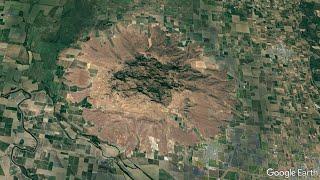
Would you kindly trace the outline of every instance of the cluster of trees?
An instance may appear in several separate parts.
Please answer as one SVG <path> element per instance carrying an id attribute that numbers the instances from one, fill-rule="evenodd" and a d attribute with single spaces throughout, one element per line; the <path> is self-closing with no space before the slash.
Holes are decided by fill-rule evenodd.
<path id="1" fill-rule="evenodd" d="M 62 67 L 57 65 L 56 61 L 59 54 L 63 49 L 72 45 L 78 38 L 81 34 L 83 32 L 93 24 L 94 10 L 94 1 L 82 0 L 68 0 L 63 7 L 62 16 L 58 13 L 61 7 L 56 7 L 51 10 L 48 15 L 44 15 L 40 10 L 32 24 L 27 24 L 26 29 L 27 33 L 26 48 L 32 52 L 39 53 L 41 57 L 41 61 L 33 61 L 29 69 L 24 73 L 32 79 L 40 83 L 40 88 L 44 89 L 50 96 L 54 102 L 58 101 L 60 97 L 60 92 L 63 86 L 61 83 L 53 81 L 55 75 L 62 78 L 64 71 Z"/>

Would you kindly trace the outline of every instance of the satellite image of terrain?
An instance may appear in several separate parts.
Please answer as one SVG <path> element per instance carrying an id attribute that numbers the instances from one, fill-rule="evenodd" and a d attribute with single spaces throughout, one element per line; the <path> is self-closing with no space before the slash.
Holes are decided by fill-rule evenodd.
<path id="1" fill-rule="evenodd" d="M 320 179 L 320 0 L 0 0 L 0 180 L 188 180 L 223 180 Z"/>

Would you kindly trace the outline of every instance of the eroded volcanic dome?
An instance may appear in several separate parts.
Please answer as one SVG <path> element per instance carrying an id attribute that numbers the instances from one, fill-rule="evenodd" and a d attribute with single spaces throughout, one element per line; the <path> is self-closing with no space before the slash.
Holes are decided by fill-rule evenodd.
<path id="1" fill-rule="evenodd" d="M 81 52 L 74 58 L 78 61 L 87 63 L 86 67 L 68 67 L 65 77 L 71 85 L 77 84 L 80 79 L 73 79 L 72 74 L 88 72 L 94 70 L 98 73 L 94 76 L 84 76 L 81 84 L 91 84 L 77 92 L 70 92 L 67 96 L 72 103 L 78 102 L 86 98 L 93 105 L 91 109 L 84 108 L 83 117 L 88 123 L 94 125 L 86 127 L 87 131 L 111 142 L 119 145 L 126 149 L 126 153 L 130 153 L 135 149 L 148 152 L 157 150 L 164 154 L 172 152 L 175 144 L 186 145 L 194 145 L 206 139 L 214 137 L 223 123 L 230 118 L 231 112 L 229 105 L 233 102 L 229 93 L 233 91 L 233 86 L 226 79 L 226 72 L 210 58 L 203 56 L 201 47 L 192 43 L 183 48 L 178 48 L 179 36 L 169 36 L 171 43 L 167 43 L 168 37 L 159 25 L 145 27 L 132 24 L 128 25 L 117 23 L 111 36 L 104 32 L 100 32 L 99 36 L 91 35 L 88 41 L 81 43 Z"/>

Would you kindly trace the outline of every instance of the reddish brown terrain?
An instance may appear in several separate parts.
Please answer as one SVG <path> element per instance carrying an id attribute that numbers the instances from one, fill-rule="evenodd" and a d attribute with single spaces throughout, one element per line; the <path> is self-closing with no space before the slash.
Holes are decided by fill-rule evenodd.
<path id="1" fill-rule="evenodd" d="M 84 69 L 76 68 L 71 68 L 67 70 L 65 74 L 65 84 L 67 84 L 69 86 L 76 86 L 80 88 L 87 88 L 90 84 L 90 76 L 88 71 Z"/>
<path id="2" fill-rule="evenodd" d="M 87 42 L 81 42 L 81 52 L 74 58 L 79 61 L 87 63 L 87 67 L 69 67 L 64 77 L 68 85 L 77 86 L 84 89 L 77 92 L 71 92 L 67 95 L 70 102 L 81 102 L 86 96 L 94 108 L 82 110 L 84 119 L 93 125 L 86 128 L 89 133 L 97 135 L 101 138 L 117 144 L 125 148 L 127 154 L 136 149 L 149 152 L 153 150 L 158 150 L 162 153 L 172 152 L 175 144 L 194 145 L 204 139 L 213 138 L 218 132 L 220 127 L 231 115 L 230 105 L 233 101 L 230 94 L 233 90 L 231 83 L 226 80 L 226 72 L 211 59 L 202 55 L 201 47 L 192 43 L 184 48 L 178 48 L 179 35 L 170 36 L 171 45 L 165 44 L 166 34 L 159 25 L 145 26 L 132 24 L 128 25 L 118 23 L 111 32 L 100 32 L 98 37 L 92 34 Z M 149 61 L 153 57 L 151 65 L 147 65 L 144 61 L 134 67 L 130 67 L 130 62 L 135 64 L 137 55 L 147 57 L 143 60 Z M 93 69 L 98 71 L 94 76 L 90 76 L 89 71 Z M 115 74 L 120 72 L 126 75 L 117 79 Z M 164 77 L 156 79 L 159 74 Z M 173 82 L 180 84 L 171 86 Z M 157 96 L 165 92 L 165 96 Z M 149 29 L 150 36 L 146 35 Z M 167 69 L 171 67 L 178 70 Z M 156 68 L 153 64 L 158 64 Z M 162 80 L 167 81 L 163 84 Z"/>

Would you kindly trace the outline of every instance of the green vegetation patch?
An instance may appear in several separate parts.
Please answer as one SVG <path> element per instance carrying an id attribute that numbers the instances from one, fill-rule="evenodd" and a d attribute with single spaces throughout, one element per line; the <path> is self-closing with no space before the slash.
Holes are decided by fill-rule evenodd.
<path id="1" fill-rule="evenodd" d="M 313 53 L 310 58 L 310 66 L 312 73 L 313 80 L 316 81 L 320 82 L 320 51 L 311 47 L 312 46 L 317 46 L 319 43 L 320 20 L 320 18 L 316 14 L 316 10 L 320 10 L 320 3 L 314 2 L 310 2 L 302 1 L 299 6 L 300 11 L 304 14 L 300 23 L 300 28 L 304 29 L 306 30 L 301 33 L 302 38 L 304 38 L 309 44 L 310 45 L 310 49 Z"/>
<path id="2" fill-rule="evenodd" d="M 174 179 L 168 172 L 163 169 L 160 169 L 159 172 L 159 179 L 162 180 L 174 180 Z"/>
<path id="3" fill-rule="evenodd" d="M 230 180 L 235 180 L 239 179 L 239 174 L 236 172 L 228 172 L 224 178 Z"/>
<path id="4" fill-rule="evenodd" d="M 302 32 L 302 37 L 306 39 L 309 43 L 311 45 L 318 45 L 318 39 L 319 41 L 318 33 L 320 29 L 320 17 L 317 16 L 315 11 L 320 9 L 320 3 L 302 1 L 299 6 L 300 9 L 305 16 L 303 16 L 302 20 L 300 23 L 300 28 L 306 29 L 304 30 L 306 31 Z"/>
<path id="5" fill-rule="evenodd" d="M 0 174 L 1 176 L 5 175 L 3 170 L 0 164 Z"/>
<path id="6" fill-rule="evenodd" d="M 10 144 L 2 141 L 0 139 L 0 150 L 4 152 L 4 150 L 5 152 L 7 148 L 8 148 Z"/>

